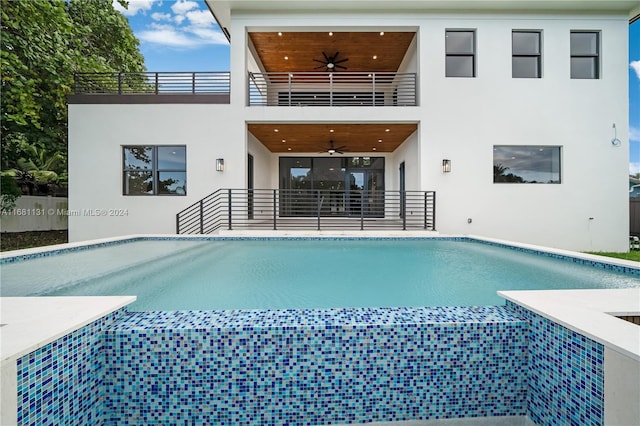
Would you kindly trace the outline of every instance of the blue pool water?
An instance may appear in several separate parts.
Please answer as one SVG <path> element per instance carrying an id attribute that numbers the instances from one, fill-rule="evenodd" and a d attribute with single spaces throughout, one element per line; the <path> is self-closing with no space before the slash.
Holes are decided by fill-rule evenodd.
<path id="1" fill-rule="evenodd" d="M 503 300 L 495 294 L 500 290 L 640 287 L 640 276 L 613 272 L 566 261 L 472 241 L 414 239 L 398 240 L 345 240 L 144 240 L 2 264 L 2 296 L 67 295 L 137 295 L 139 300 L 130 306 L 131 310 L 259 309 L 285 309 L 355 307 L 476 306 L 502 304 Z"/>

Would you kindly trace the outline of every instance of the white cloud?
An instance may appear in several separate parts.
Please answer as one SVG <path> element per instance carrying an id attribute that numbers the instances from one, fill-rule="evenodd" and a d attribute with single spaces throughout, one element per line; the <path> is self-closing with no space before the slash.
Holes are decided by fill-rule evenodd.
<path id="1" fill-rule="evenodd" d="M 151 15 L 151 18 L 156 21 L 167 21 L 171 20 L 171 14 L 167 13 L 162 13 L 156 12 Z"/>
<path id="2" fill-rule="evenodd" d="M 163 30 L 144 31 L 139 33 L 138 36 L 139 40 L 171 47 L 193 48 L 203 44 L 198 40 L 183 33 L 178 32 L 174 29 L 161 29 Z"/>
<path id="3" fill-rule="evenodd" d="M 226 37 L 221 32 L 210 29 L 198 28 L 175 28 L 169 25 L 154 24 L 151 30 L 143 31 L 137 34 L 138 38 L 142 41 L 155 44 L 176 48 L 194 48 L 207 45 L 213 45 L 228 44 Z"/>
<path id="4" fill-rule="evenodd" d="M 222 32 L 211 29 L 206 28 L 192 27 L 188 27 L 190 28 L 185 28 L 185 30 L 195 35 L 200 39 L 203 40 L 203 44 L 215 44 L 219 45 L 228 43 L 226 36 Z"/>
<path id="5" fill-rule="evenodd" d="M 114 8 L 121 13 L 126 16 L 132 16 L 136 15 L 140 11 L 145 12 L 149 10 L 153 7 L 154 3 L 158 2 L 158 0 L 128 0 L 128 7 L 126 10 L 117 0 L 113 0 L 112 4 Z"/>
<path id="6" fill-rule="evenodd" d="M 640 173 L 640 162 L 637 162 L 633 163 L 633 162 L 629 164 L 629 174 L 634 176 L 639 173 Z"/>
<path id="7" fill-rule="evenodd" d="M 629 66 L 634 70 L 638 78 L 640 79 L 640 60 L 638 60 L 630 62 Z"/>
<path id="8" fill-rule="evenodd" d="M 207 10 L 196 10 L 192 11 L 186 12 L 186 16 L 189 20 L 192 25 L 206 27 L 214 24 L 214 20 L 212 14 Z"/>
<path id="9" fill-rule="evenodd" d="M 640 142 L 640 129 L 630 126 L 629 131 L 629 140 L 632 141 Z"/>
<path id="10" fill-rule="evenodd" d="M 172 11 L 176 14 L 178 15 L 182 15 L 189 11 L 193 9 L 197 9 L 199 5 L 195 2 L 188 0 L 179 0 L 171 6 Z"/>
<path id="11" fill-rule="evenodd" d="M 198 3 L 190 0 L 179 0 L 171 5 L 170 11 L 164 12 L 155 12 L 151 14 L 152 20 L 143 31 L 136 32 L 136 36 L 143 42 L 179 49 L 189 49 L 209 45 L 228 44 L 227 40 L 223 33 L 218 30 L 212 15 L 209 10 L 201 10 Z M 161 0 L 131 0 L 131 4 L 140 6 L 144 3 L 150 5 L 143 10 L 148 10 L 154 3 L 161 4 Z M 134 14 L 132 9 L 128 14 Z"/>
<path id="12" fill-rule="evenodd" d="M 152 23 L 148 26 L 154 30 L 163 31 L 165 30 L 170 31 L 175 31 L 175 30 L 174 26 L 170 24 Z"/>

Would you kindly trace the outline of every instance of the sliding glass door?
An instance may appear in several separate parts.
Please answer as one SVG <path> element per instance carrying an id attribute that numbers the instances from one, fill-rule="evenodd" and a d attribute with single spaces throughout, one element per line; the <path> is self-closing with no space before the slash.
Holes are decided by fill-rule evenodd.
<path id="1" fill-rule="evenodd" d="M 384 157 L 280 157 L 280 214 L 286 216 L 350 216 L 382 217 L 384 213 Z"/>

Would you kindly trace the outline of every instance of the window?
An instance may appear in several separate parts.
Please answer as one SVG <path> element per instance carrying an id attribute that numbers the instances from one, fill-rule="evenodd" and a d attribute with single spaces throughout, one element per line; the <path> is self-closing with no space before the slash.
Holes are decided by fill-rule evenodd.
<path id="1" fill-rule="evenodd" d="M 528 31 L 514 30 L 512 33 L 512 78 L 541 78 L 541 31 Z"/>
<path id="2" fill-rule="evenodd" d="M 596 79 L 600 78 L 599 61 L 599 32 L 591 31 L 571 31 L 570 38 L 571 70 L 571 79 Z"/>
<path id="3" fill-rule="evenodd" d="M 445 73 L 446 77 L 476 77 L 475 54 L 475 30 L 446 30 L 445 35 L 445 48 L 446 54 Z"/>
<path id="4" fill-rule="evenodd" d="M 517 183 L 556 184 L 561 182 L 560 165 L 560 161 L 561 147 L 555 146 L 493 146 L 493 161 L 494 183 Z"/>
<path id="5" fill-rule="evenodd" d="M 186 146 L 123 146 L 123 195 L 186 195 Z"/>

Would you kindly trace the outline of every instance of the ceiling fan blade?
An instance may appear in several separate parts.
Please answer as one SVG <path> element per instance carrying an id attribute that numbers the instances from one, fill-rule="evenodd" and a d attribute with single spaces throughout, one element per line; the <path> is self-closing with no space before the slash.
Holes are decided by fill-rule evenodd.
<path id="1" fill-rule="evenodd" d="M 313 59 L 313 61 L 323 64 L 327 65 L 326 64 L 326 62 L 321 60 L 315 59 Z"/>
<path id="2" fill-rule="evenodd" d="M 348 147 L 345 145 L 342 146 L 336 147 L 333 149 L 338 150 L 343 150 Z"/>
<path id="3" fill-rule="evenodd" d="M 336 153 L 340 154 L 344 154 L 344 152 L 339 150 L 335 150 Z"/>
<path id="4" fill-rule="evenodd" d="M 344 70 L 348 70 L 346 69 L 348 68 L 341 65 L 335 65 L 335 68 L 340 68 Z"/>
<path id="5" fill-rule="evenodd" d="M 324 57 L 326 62 L 331 62 L 330 57 L 329 58 L 325 52 L 322 52 L 322 53 Z"/>
<path id="6" fill-rule="evenodd" d="M 334 61 L 333 63 L 336 64 L 342 63 L 348 61 L 349 59 L 350 58 L 345 58 L 343 59 Z"/>
<path id="7" fill-rule="evenodd" d="M 326 68 L 326 65 L 320 65 L 322 66 L 315 67 L 312 69 L 317 69 Z"/>

